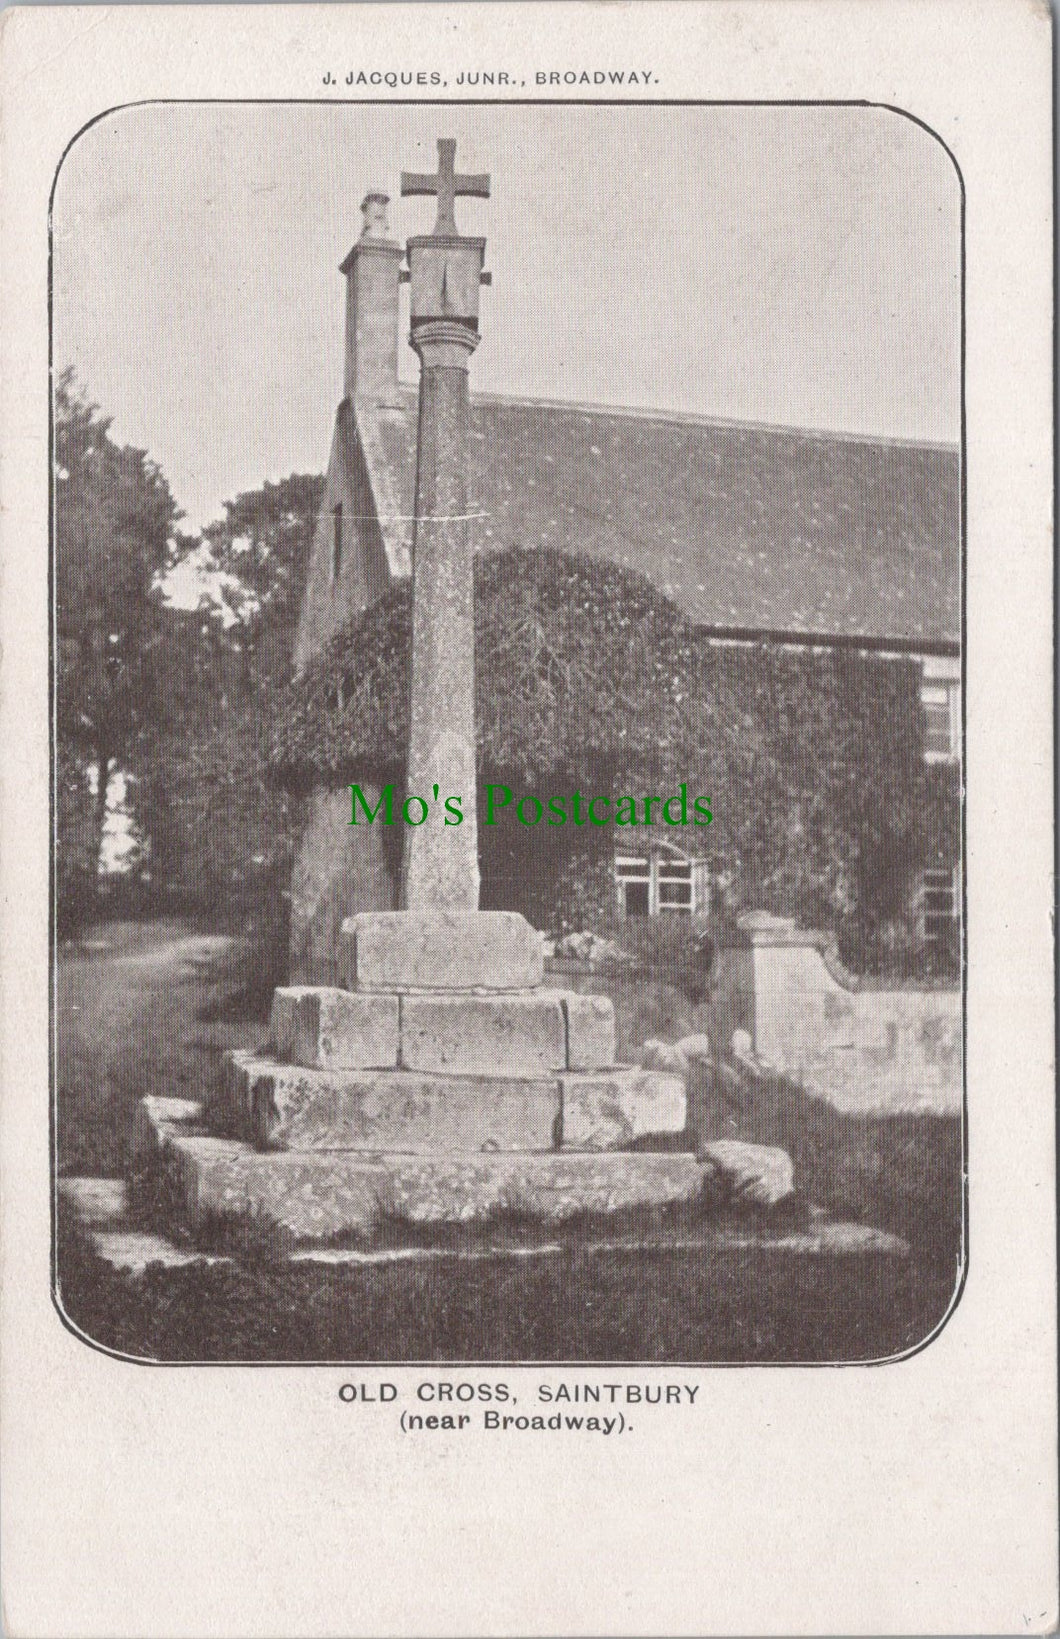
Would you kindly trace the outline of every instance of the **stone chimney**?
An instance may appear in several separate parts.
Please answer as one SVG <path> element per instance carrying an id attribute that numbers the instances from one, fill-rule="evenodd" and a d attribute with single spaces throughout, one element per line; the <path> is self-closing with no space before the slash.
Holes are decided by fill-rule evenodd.
<path id="1" fill-rule="evenodd" d="M 399 271 L 402 258 L 402 247 L 390 240 L 386 210 L 389 200 L 383 192 L 368 192 L 361 206 L 364 219 L 361 236 L 340 267 L 347 280 L 344 393 L 347 398 L 387 406 L 399 406 L 397 367 L 399 318 Z"/>

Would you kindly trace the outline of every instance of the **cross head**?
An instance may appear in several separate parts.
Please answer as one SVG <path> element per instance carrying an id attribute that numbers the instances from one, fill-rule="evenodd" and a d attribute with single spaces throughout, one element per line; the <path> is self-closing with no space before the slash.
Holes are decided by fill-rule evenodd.
<path id="1" fill-rule="evenodd" d="M 437 218 L 433 231 L 434 236 L 458 236 L 454 210 L 456 196 L 471 196 L 488 198 L 490 193 L 490 179 L 488 174 L 466 175 L 455 172 L 456 139 L 446 138 L 437 142 L 439 158 L 437 174 L 429 174 L 401 172 L 400 195 L 436 195 L 438 200 Z"/>

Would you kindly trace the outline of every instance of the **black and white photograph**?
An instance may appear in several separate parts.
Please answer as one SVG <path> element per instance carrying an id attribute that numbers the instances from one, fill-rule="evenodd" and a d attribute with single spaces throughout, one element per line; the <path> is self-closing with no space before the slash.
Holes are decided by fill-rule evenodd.
<path id="1" fill-rule="evenodd" d="M 116 109 L 77 136 L 56 175 L 51 224 L 54 667 L 54 1119 L 56 1298 L 67 1325 L 95 1347 L 140 1362 L 513 1361 L 794 1364 L 894 1361 L 930 1343 L 959 1300 L 966 1234 L 962 1051 L 962 181 L 946 145 L 901 110 L 840 104 L 272 104 L 168 102 Z"/>
<path id="2" fill-rule="evenodd" d="M 1034 0 L 494 0 L 33 6 L 0 9 L 0 1434 L 2 1625 L 12 1639 L 597 1639 L 1055 1633 L 1060 1626 L 1056 1264 L 1054 58 L 1051 14 Z"/>

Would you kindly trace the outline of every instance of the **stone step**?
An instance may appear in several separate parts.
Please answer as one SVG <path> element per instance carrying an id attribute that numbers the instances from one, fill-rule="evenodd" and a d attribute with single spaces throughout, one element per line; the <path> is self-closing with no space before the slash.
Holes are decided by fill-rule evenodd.
<path id="1" fill-rule="evenodd" d="M 361 1155 L 332 1151 L 290 1151 L 262 1154 L 240 1140 L 204 1136 L 186 1101 L 147 1098 L 138 1107 L 134 1138 L 139 1166 L 160 1167 L 179 1196 L 191 1226 L 196 1227 L 228 1217 L 282 1229 L 302 1241 L 324 1240 L 346 1233 L 367 1233 L 389 1219 L 423 1222 L 459 1222 L 509 1209 L 555 1222 L 584 1212 L 606 1212 L 628 1207 L 661 1205 L 695 1198 L 713 1167 L 688 1153 L 494 1153 Z"/>
<path id="2" fill-rule="evenodd" d="M 439 1076 L 404 1070 L 317 1070 L 241 1054 L 231 1070 L 229 1119 L 222 1124 L 228 1133 L 262 1149 L 437 1152 L 490 1150 L 550 1150 L 558 1141 L 560 1094 L 557 1078 Z"/>
<path id="3" fill-rule="evenodd" d="M 565 1150 L 595 1151 L 622 1150 L 644 1137 L 682 1133 L 687 1124 L 687 1093 L 684 1079 L 672 1073 L 617 1066 L 607 1071 L 563 1074 L 559 1077 L 561 1110 L 561 1144 Z"/>
<path id="4" fill-rule="evenodd" d="M 559 995 L 566 1027 L 567 1049 L 567 1068 L 573 1072 L 614 1067 L 617 1040 L 614 1004 L 609 997 L 560 990 Z"/>
<path id="5" fill-rule="evenodd" d="M 352 992 L 333 987 L 283 987 L 274 992 L 270 1023 L 269 1049 L 274 1059 L 313 1068 L 383 1068 L 397 1066 L 424 1071 L 522 1078 L 565 1069 L 584 1070 L 613 1066 L 616 1040 L 614 1008 L 609 998 L 540 988 L 508 993 Z"/>
<path id="6" fill-rule="evenodd" d="M 559 993 L 540 989 L 502 996 L 466 994 L 450 995 L 404 994 L 400 1001 L 401 1066 L 425 1072 L 478 1075 L 537 1076 L 567 1068 L 566 1018 Z"/>
<path id="7" fill-rule="evenodd" d="M 635 1251 L 713 1254 L 730 1252 L 763 1254 L 909 1256 L 910 1245 L 895 1235 L 862 1223 L 818 1221 L 809 1229 L 778 1234 L 766 1228 L 729 1229 L 706 1225 L 699 1234 L 661 1232 L 645 1237 L 594 1238 L 584 1242 L 583 1253 L 590 1255 Z M 66 1178 L 59 1181 L 58 1192 L 63 1207 L 87 1235 L 100 1258 L 126 1274 L 140 1275 L 153 1265 L 167 1267 L 207 1266 L 233 1263 L 233 1258 L 183 1247 L 156 1230 L 144 1231 L 128 1215 L 127 1185 L 118 1179 Z M 565 1253 L 564 1243 L 556 1239 L 529 1244 L 444 1247 L 405 1245 L 364 1250 L 308 1246 L 290 1251 L 290 1261 L 300 1265 L 326 1265 L 337 1269 L 411 1262 L 457 1261 L 474 1262 L 506 1258 L 556 1257 Z"/>
<path id="8" fill-rule="evenodd" d="M 466 1151 L 619 1150 L 649 1136 L 680 1133 L 686 1125 L 687 1098 L 684 1079 L 670 1073 L 621 1066 L 600 1072 L 565 1072 L 539 1077 L 453 1075 L 403 1070 L 317 1070 L 241 1051 L 229 1054 L 221 1098 L 206 1114 L 215 1135 L 237 1138 L 263 1149 L 437 1152 Z"/>
<path id="9" fill-rule="evenodd" d="M 568 1069 L 587 1069 L 614 1065 L 615 1025 L 613 1004 L 606 998 L 540 988 L 506 995 L 405 993 L 400 997 L 400 1061 L 403 1067 L 431 1072 L 488 1075 L 532 1076 Z"/>

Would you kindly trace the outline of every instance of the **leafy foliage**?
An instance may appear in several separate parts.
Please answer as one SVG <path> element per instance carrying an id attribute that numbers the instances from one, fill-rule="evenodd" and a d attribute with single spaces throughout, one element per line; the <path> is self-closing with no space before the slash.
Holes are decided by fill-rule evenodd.
<path id="1" fill-rule="evenodd" d="M 69 923 L 90 906 L 95 891 L 109 783 L 115 767 L 123 766 L 142 722 L 144 663 L 155 615 L 153 585 L 166 561 L 178 510 L 162 473 L 143 451 L 116 443 L 109 433 L 110 421 L 89 401 L 67 370 L 57 383 L 54 416 L 55 551 L 54 555 L 57 640 L 57 805 L 59 832 L 59 898 L 61 918 Z"/>
<path id="2" fill-rule="evenodd" d="M 156 575 L 165 564 L 178 511 L 162 473 L 143 451 L 116 444 L 109 434 L 110 421 L 78 389 L 70 372 L 64 373 L 57 386 L 55 424 L 56 621 L 59 638 L 59 720 L 66 742 L 119 755 L 135 722 L 140 658 L 151 617 L 151 593 Z"/>
<path id="3" fill-rule="evenodd" d="M 202 541 L 180 541 L 169 559 L 171 570 L 190 557 L 206 572 L 208 589 L 194 612 L 161 607 L 150 637 L 143 682 L 149 706 L 135 750 L 138 814 L 150 838 L 153 873 L 185 902 L 239 919 L 269 960 L 259 967 L 258 982 L 267 989 L 281 978 L 286 943 L 287 887 L 296 824 L 295 803 L 269 779 L 270 725 L 289 672 L 298 612 L 323 480 L 297 474 L 226 503 L 224 518 L 206 528 Z"/>
<path id="4" fill-rule="evenodd" d="M 476 699 L 480 781 L 500 781 L 542 797 L 576 788 L 598 795 L 674 791 L 681 782 L 711 800 L 714 824 L 695 833 L 661 827 L 624 833 L 631 846 L 667 839 L 705 853 L 722 892 L 721 916 L 759 905 L 838 932 L 844 956 L 856 967 L 899 970 L 920 960 L 911 890 L 918 871 L 940 854 L 957 859 L 958 793 L 925 764 L 917 663 L 850 652 L 707 641 L 645 578 L 610 563 L 540 548 L 484 555 L 476 561 Z M 279 776 L 289 787 L 399 777 L 407 745 L 410 590 L 403 583 L 349 625 L 293 687 L 277 722 L 272 749 Z M 541 925 L 604 925 L 610 917 L 613 891 L 606 858 L 615 830 L 526 828 L 510 823 L 482 832 L 484 887 L 526 881 L 542 903 L 525 906 Z"/>
<path id="5" fill-rule="evenodd" d="M 281 683 L 287 680 L 310 555 L 314 526 L 325 484 L 321 475 L 293 474 L 277 482 L 266 481 L 260 489 L 244 492 L 224 505 L 224 517 L 206 527 L 202 541 L 222 605 L 240 631 L 239 644 L 252 654 L 256 670 Z"/>
<path id="6" fill-rule="evenodd" d="M 481 765 L 530 785 L 548 779 L 582 779 L 597 769 L 662 767 L 681 745 L 683 693 L 694 649 L 694 633 L 675 606 L 643 578 L 600 560 L 540 548 L 482 555 L 476 561 L 476 717 Z M 281 777 L 294 786 L 326 775 L 342 785 L 362 774 L 396 774 L 404 765 L 408 733 L 408 662 L 411 626 L 411 588 L 403 581 L 343 630 L 295 686 L 274 740 Z"/>

